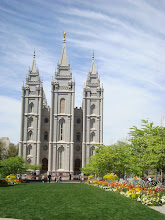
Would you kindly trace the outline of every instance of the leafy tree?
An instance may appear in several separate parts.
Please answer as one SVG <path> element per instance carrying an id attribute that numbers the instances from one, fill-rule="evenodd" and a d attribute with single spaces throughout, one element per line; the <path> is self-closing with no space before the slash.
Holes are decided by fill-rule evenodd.
<path id="1" fill-rule="evenodd" d="M 150 122 L 147 120 L 142 120 L 142 124 L 140 129 L 135 126 L 134 125 L 129 134 L 130 136 L 130 142 L 129 149 L 131 153 L 132 159 L 131 157 L 132 164 L 131 168 L 134 173 L 138 175 L 143 176 L 144 174 L 149 168 L 154 169 L 161 169 L 164 173 L 165 169 L 165 128 L 160 126 L 154 126 L 152 122 Z"/>
<path id="2" fill-rule="evenodd" d="M 18 146 L 13 145 L 15 144 L 10 144 L 9 149 L 7 153 L 7 157 L 14 157 L 18 156 Z"/>
<path id="3" fill-rule="evenodd" d="M 3 178 L 4 177 L 5 177 L 10 174 L 24 173 L 26 171 L 25 166 L 25 162 L 22 157 L 10 157 L 10 158 L 2 160 L 1 162 L 0 160 L 0 172 Z"/>
<path id="4" fill-rule="evenodd" d="M 37 164 L 31 165 L 33 164 L 26 163 L 26 169 L 32 170 L 36 171 L 34 170 L 38 170 L 43 166 L 41 164 L 35 165 Z"/>
<path id="5" fill-rule="evenodd" d="M 5 144 L 2 142 L 0 142 L 0 160 L 2 160 L 6 158 L 7 158 L 7 151 L 5 147 Z"/>
<path id="6" fill-rule="evenodd" d="M 104 176 L 106 173 L 110 173 L 112 172 L 116 173 L 119 177 L 124 177 L 124 174 L 129 172 L 129 155 L 130 157 L 129 152 L 127 149 L 127 144 L 120 144 L 120 146 L 115 145 L 109 146 L 99 146 L 95 151 L 95 155 L 91 157 L 90 156 L 89 162 L 81 171 L 87 174 L 88 174 L 92 173 L 100 176 Z"/>
<path id="7" fill-rule="evenodd" d="M 112 166 L 112 172 L 116 173 L 119 177 L 119 178 L 122 177 L 123 179 L 125 174 L 129 174 L 131 172 L 130 167 L 130 153 L 128 149 L 128 144 L 120 142 L 120 145 L 115 145 L 111 146 L 112 162 L 111 160 Z"/>

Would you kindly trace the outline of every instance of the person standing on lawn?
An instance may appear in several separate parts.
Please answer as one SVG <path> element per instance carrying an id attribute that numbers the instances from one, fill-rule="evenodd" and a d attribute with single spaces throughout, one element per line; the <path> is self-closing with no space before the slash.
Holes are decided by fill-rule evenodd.
<path id="1" fill-rule="evenodd" d="M 48 176 L 49 182 L 50 184 L 51 177 L 50 173 Z"/>
<path id="2" fill-rule="evenodd" d="M 43 174 L 42 177 L 42 183 L 44 183 L 45 176 Z"/>

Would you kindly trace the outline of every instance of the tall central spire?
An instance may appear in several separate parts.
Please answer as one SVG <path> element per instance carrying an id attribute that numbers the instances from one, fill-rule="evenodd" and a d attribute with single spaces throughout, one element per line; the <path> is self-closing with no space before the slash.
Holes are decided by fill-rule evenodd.
<path id="1" fill-rule="evenodd" d="M 64 32 L 63 46 L 61 57 L 60 65 L 63 66 L 68 66 L 68 63 L 66 49 L 66 37 L 65 39 L 66 35 L 66 32 Z"/>

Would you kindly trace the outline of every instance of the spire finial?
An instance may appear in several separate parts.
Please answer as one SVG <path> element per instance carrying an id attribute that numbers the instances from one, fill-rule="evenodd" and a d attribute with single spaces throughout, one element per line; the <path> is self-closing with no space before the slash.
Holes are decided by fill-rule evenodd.
<path id="1" fill-rule="evenodd" d="M 61 57 L 60 65 L 63 66 L 68 66 L 67 56 L 66 49 L 66 32 L 63 32 L 64 37 L 63 42 L 63 47 Z"/>
<path id="2" fill-rule="evenodd" d="M 94 62 L 94 50 L 93 50 L 92 63 L 92 64 L 91 68 L 89 72 L 93 73 L 91 74 L 96 74 L 96 70 Z"/>
<path id="3" fill-rule="evenodd" d="M 64 36 L 63 41 L 65 44 L 66 40 L 66 33 L 67 32 L 63 31 L 63 36 Z"/>
<path id="4" fill-rule="evenodd" d="M 33 58 L 35 58 L 35 47 L 34 50 Z"/>
<path id="5" fill-rule="evenodd" d="M 93 52 L 92 58 L 94 61 L 94 49 Z"/>
<path id="6" fill-rule="evenodd" d="M 33 59 L 31 71 L 34 73 L 38 72 L 37 71 L 36 63 L 35 56 L 35 48 L 34 50 Z"/>
<path id="7" fill-rule="evenodd" d="M 63 32 L 64 38 L 65 40 L 66 37 L 66 32 L 65 31 Z"/>

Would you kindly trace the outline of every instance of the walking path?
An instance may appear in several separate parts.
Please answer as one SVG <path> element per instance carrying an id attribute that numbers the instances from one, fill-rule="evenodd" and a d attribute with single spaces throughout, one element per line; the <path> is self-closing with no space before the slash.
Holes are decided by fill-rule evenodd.
<path id="1" fill-rule="evenodd" d="M 165 206 L 149 206 L 150 208 L 155 210 L 163 214 L 165 214 Z"/>

